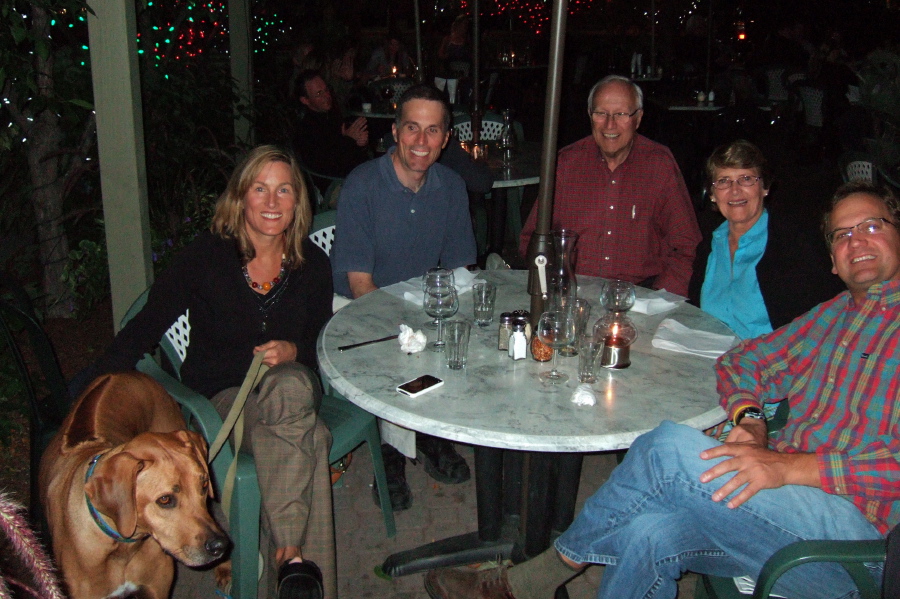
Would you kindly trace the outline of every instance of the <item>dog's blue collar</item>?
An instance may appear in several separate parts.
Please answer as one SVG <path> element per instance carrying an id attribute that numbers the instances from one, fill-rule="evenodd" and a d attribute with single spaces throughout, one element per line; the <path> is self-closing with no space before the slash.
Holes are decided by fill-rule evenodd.
<path id="1" fill-rule="evenodd" d="M 130 538 L 124 537 L 111 527 L 107 523 L 97 509 L 94 507 L 86 492 L 85 497 L 88 510 L 93 519 L 100 529 L 108 536 L 117 542 L 132 543 L 141 540 L 147 537 L 137 538 Z M 85 477 L 85 483 L 87 483 L 93 473 L 97 463 L 104 453 L 100 453 L 93 457 L 90 462 Z"/>

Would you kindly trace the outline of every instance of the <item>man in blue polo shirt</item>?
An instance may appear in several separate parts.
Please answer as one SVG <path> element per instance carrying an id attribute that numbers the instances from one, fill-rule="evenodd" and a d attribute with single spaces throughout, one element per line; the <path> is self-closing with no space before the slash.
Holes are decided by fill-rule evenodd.
<path id="1" fill-rule="evenodd" d="M 335 292 L 356 298 L 384 286 L 421 276 L 430 268 L 439 265 L 450 269 L 475 263 L 476 246 L 468 208 L 468 197 L 463 179 L 450 169 L 436 162 L 450 135 L 450 110 L 439 91 L 427 84 L 410 87 L 401 97 L 392 130 L 397 146 L 381 157 L 359 166 L 346 178 L 340 196 L 331 257 Z M 449 441 L 419 434 L 416 441 L 417 453 L 425 463 L 426 471 L 439 482 L 462 483 L 470 477 L 468 466 Z M 411 493 L 405 478 L 405 457 L 390 445 L 382 445 L 392 505 L 396 511 L 411 506 Z"/>

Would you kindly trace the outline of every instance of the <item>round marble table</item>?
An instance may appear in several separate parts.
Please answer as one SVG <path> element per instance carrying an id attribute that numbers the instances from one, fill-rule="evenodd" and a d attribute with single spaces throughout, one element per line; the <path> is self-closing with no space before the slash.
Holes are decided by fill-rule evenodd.
<path id="1" fill-rule="evenodd" d="M 419 330 L 428 319 L 421 307 L 380 290 L 352 302 L 336 314 L 323 329 L 316 345 L 321 373 L 336 390 L 352 402 L 386 420 L 424 433 L 480 446 L 544 452 L 588 452 L 626 449 L 636 437 L 667 419 L 702 430 L 725 420 L 725 413 L 718 405 L 712 359 L 652 348 L 651 339 L 660 321 L 670 316 L 689 328 L 730 335 L 726 325 L 687 303 L 657 316 L 631 314 L 640 334 L 631 351 L 632 366 L 622 370 L 600 369 L 598 380 L 593 386 L 598 398 L 595 406 L 580 406 L 569 401 L 577 383 L 577 357 L 558 359 L 561 368 L 571 376 L 565 385 L 543 385 L 537 375 L 550 366 L 530 359 L 514 361 L 497 349 L 497 324 L 483 330 L 473 325 L 467 368 L 457 372 L 447 368 L 444 355 L 427 351 L 409 355 L 400 351 L 398 341 L 384 342 L 339 352 L 336 347 L 398 333 L 401 322 Z M 525 271 L 486 271 L 478 277 L 499 284 L 495 318 L 503 311 L 529 307 Z M 397 393 L 396 385 L 425 373 L 445 379 L 443 387 L 414 399 Z M 588 327 L 592 325 L 602 310 L 599 304 L 600 279 L 579 277 L 579 295 L 594 304 Z M 472 321 L 472 294 L 461 294 L 459 317 Z M 638 288 L 639 298 L 650 291 Z"/>

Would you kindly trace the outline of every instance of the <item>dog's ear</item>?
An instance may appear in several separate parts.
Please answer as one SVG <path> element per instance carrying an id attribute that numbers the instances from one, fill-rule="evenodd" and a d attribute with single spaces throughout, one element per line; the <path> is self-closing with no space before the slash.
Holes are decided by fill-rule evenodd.
<path id="1" fill-rule="evenodd" d="M 145 462 L 126 452 L 122 452 L 102 459 L 97 465 L 92 475 L 85 484 L 85 492 L 99 512 L 113 519 L 117 530 L 121 536 L 129 538 L 135 534 L 137 523 L 136 478 L 145 466 Z"/>
<path id="2" fill-rule="evenodd" d="M 184 443 L 189 454 L 192 453 L 194 458 L 201 464 L 209 478 L 209 470 L 207 462 L 208 452 L 208 446 L 206 441 L 202 435 L 193 431 L 182 430 L 175 432 L 176 437 Z M 215 496 L 212 482 L 210 480 L 209 489 L 209 497 L 214 500 Z"/>

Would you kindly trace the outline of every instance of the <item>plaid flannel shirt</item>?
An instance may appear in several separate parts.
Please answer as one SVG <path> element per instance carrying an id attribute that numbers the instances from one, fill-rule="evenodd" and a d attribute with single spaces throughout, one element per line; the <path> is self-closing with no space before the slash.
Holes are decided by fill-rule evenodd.
<path id="1" fill-rule="evenodd" d="M 884 534 L 900 520 L 900 422 L 900 281 L 888 281 L 869 288 L 864 301 L 857 306 L 847 291 L 818 306 L 792 323 L 773 332 L 744 342 L 720 358 L 716 364 L 721 402 L 730 417 L 747 404 L 760 407 L 763 402 L 787 398 L 790 404 L 790 420 L 770 441 L 771 448 L 781 452 L 812 452 L 816 454 L 822 487 L 826 492 L 845 496 Z"/>

